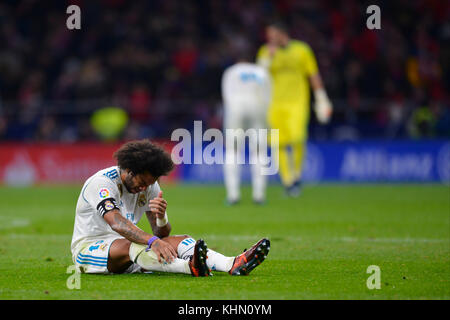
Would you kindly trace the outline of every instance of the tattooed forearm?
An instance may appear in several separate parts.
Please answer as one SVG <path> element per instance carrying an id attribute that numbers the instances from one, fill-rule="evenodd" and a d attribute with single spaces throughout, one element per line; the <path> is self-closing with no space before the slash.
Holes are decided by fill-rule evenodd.
<path id="1" fill-rule="evenodd" d="M 133 223 L 126 219 L 117 212 L 114 216 L 114 223 L 111 225 L 112 229 L 130 241 L 136 243 L 147 244 L 150 235 L 142 230 L 136 227 Z"/>
<path id="2" fill-rule="evenodd" d="M 147 218 L 150 224 L 154 235 L 158 236 L 160 238 L 166 237 L 170 235 L 171 230 L 171 226 L 169 222 L 168 224 L 163 227 L 158 227 L 156 223 L 156 215 L 153 213 L 149 211 L 146 212 Z"/>

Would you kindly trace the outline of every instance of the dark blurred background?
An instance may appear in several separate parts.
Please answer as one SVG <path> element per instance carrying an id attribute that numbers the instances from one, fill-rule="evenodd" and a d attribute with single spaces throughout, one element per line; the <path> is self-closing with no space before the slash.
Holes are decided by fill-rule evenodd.
<path id="1" fill-rule="evenodd" d="M 335 107 L 333 119 L 327 126 L 319 126 L 313 115 L 310 125 L 310 138 L 314 140 L 407 139 L 450 138 L 449 72 L 450 54 L 450 2 L 445 0 L 371 1 L 289 1 L 268 1 L 230 0 L 226 1 L 176 0 L 129 1 L 122 0 L 74 1 L 1 0 L 0 6 L 0 141 L 55 142 L 96 141 L 104 138 L 95 132 L 92 118 L 95 112 L 108 106 L 125 110 L 117 139 L 154 138 L 168 138 L 175 128 L 192 128 L 194 120 L 202 120 L 204 127 L 222 128 L 222 112 L 220 81 L 223 70 L 233 62 L 233 52 L 247 48 L 254 54 L 264 42 L 264 25 L 273 18 L 281 18 L 289 26 L 292 37 L 307 42 L 314 50 L 329 96 Z M 375 3 L 381 7 L 381 30 L 367 30 L 366 25 L 366 7 Z M 68 30 L 66 26 L 66 9 L 72 3 L 81 7 L 81 30 Z"/>

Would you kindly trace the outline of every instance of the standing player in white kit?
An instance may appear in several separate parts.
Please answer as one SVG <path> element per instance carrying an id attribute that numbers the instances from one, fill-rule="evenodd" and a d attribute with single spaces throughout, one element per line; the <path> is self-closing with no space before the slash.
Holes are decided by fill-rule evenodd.
<path id="1" fill-rule="evenodd" d="M 244 131 L 251 129 L 266 129 L 266 116 L 270 101 L 270 91 L 271 89 L 269 73 L 263 68 L 255 64 L 247 62 L 249 60 L 243 59 L 225 70 L 222 79 L 222 96 L 224 104 L 224 130 L 229 133 L 231 129 L 234 137 L 236 136 L 237 144 L 233 141 L 232 145 L 226 145 L 226 155 L 224 167 L 224 178 L 227 194 L 227 203 L 232 206 L 240 201 L 240 170 L 239 165 L 236 159 L 243 150 L 245 143 Z M 258 152 L 266 152 L 266 150 L 260 150 L 257 146 L 249 145 L 249 163 L 251 164 L 252 190 L 252 195 L 253 201 L 257 204 L 263 204 L 265 200 L 266 178 L 261 172 L 262 166 Z"/>
<path id="2" fill-rule="evenodd" d="M 197 241 L 186 235 L 170 236 L 171 228 L 166 211 L 167 205 L 157 181 L 159 177 L 167 174 L 173 169 L 174 165 L 169 154 L 159 147 L 146 140 L 127 142 L 114 153 L 118 165 L 99 171 L 87 180 L 82 189 L 77 203 L 74 229 L 71 247 L 73 261 L 81 273 L 131 273 L 144 270 L 191 274 L 197 277 L 211 275 L 210 270 L 227 272 L 232 275 L 246 275 L 264 260 L 270 248 L 270 241 L 264 238 L 242 254 L 235 257 L 227 257 L 208 248 L 202 238 Z M 153 235 L 146 232 L 135 226 L 145 213 L 150 223 Z"/>

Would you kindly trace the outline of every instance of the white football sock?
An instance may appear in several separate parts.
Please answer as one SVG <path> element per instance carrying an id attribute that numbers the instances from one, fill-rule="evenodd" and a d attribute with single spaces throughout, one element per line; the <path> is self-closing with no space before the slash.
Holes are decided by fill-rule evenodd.
<path id="1" fill-rule="evenodd" d="M 153 271 L 157 271 L 173 273 L 178 273 L 191 274 L 189 266 L 189 261 L 177 258 L 173 262 L 169 263 L 160 263 L 156 255 L 152 250 L 146 251 L 147 246 L 134 243 L 130 245 L 129 253 L 130 259 L 141 267 L 146 270 Z"/>
<path id="2" fill-rule="evenodd" d="M 236 201 L 240 199 L 240 168 L 237 162 L 238 160 L 234 157 L 236 157 L 237 153 L 234 148 L 235 147 L 231 147 L 226 149 L 225 158 L 226 160 L 223 166 L 224 179 L 227 195 L 227 201 Z"/>
<path id="3" fill-rule="evenodd" d="M 232 267 L 235 257 L 227 257 L 213 250 L 208 249 L 207 254 L 207 258 L 206 262 L 209 269 L 216 271 L 228 272 Z M 178 244 L 177 250 L 179 258 L 189 260 L 194 253 L 194 250 L 196 241 L 192 238 L 186 238 Z"/>
<path id="4" fill-rule="evenodd" d="M 207 265 L 209 269 L 223 272 L 227 272 L 230 271 L 233 265 L 235 257 L 227 257 L 213 250 L 209 249 L 208 248 L 207 255 Z"/>
<path id="5" fill-rule="evenodd" d="M 188 260 L 188 262 L 193 254 L 194 254 L 194 250 L 196 241 L 192 238 L 186 238 L 180 242 L 177 248 L 178 257 L 184 260 Z"/>
<path id="6" fill-rule="evenodd" d="M 266 176 L 262 174 L 262 165 L 260 161 L 260 158 L 254 148 L 253 146 L 250 150 L 250 162 L 252 165 L 250 166 L 251 170 L 252 188 L 252 194 L 253 200 L 258 201 L 265 201 L 266 180 Z"/>

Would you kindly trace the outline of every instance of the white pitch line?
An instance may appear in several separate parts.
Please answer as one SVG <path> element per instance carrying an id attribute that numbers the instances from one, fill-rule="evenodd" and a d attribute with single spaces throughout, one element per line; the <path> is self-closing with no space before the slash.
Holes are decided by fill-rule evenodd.
<path id="1" fill-rule="evenodd" d="M 30 225 L 30 220 L 28 219 L 24 219 L 10 218 L 2 216 L 0 216 L 0 230 L 15 228 L 20 227 L 24 227 Z"/>

